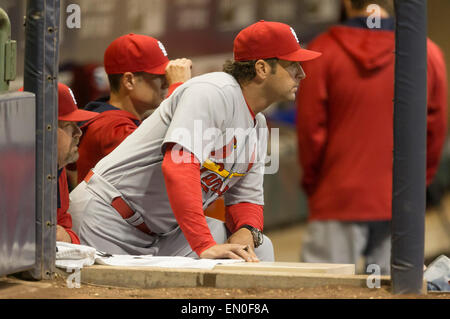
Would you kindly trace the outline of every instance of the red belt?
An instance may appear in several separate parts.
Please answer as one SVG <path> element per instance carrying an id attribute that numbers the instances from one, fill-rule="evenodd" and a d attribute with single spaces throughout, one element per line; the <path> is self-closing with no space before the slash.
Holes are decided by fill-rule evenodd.
<path id="1" fill-rule="evenodd" d="M 145 233 L 150 235 L 154 235 L 154 234 L 143 221 L 139 224 L 138 221 L 143 219 L 138 213 L 134 212 L 128 204 L 124 201 L 122 197 L 118 196 L 112 200 L 111 205 L 121 216 L 124 219 L 130 224 Z M 85 182 L 88 183 L 94 173 L 91 169 L 84 179 Z M 133 220 L 131 220 L 134 219 L 134 223 Z"/>

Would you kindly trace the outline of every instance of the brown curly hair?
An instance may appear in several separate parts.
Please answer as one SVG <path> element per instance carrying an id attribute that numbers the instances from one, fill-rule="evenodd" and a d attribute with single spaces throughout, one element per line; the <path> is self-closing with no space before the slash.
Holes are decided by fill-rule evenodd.
<path id="1" fill-rule="evenodd" d="M 223 72 L 227 73 L 231 75 L 241 84 L 250 81 L 255 77 L 256 73 L 255 69 L 255 65 L 258 60 L 244 61 L 240 62 L 240 61 L 227 60 L 223 66 Z M 275 73 L 277 64 L 278 58 L 271 58 L 267 59 L 261 59 L 268 63 L 272 69 L 272 73 Z"/>

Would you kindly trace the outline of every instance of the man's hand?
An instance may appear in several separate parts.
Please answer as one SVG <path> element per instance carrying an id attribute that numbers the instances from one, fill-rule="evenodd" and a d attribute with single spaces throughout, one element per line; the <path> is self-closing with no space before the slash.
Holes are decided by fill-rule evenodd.
<path id="1" fill-rule="evenodd" d="M 168 64 L 166 68 L 166 76 L 167 82 L 169 86 L 175 83 L 181 82 L 185 82 L 191 78 L 192 61 L 183 57 L 182 59 L 171 60 Z"/>
<path id="2" fill-rule="evenodd" d="M 58 225 L 57 224 L 56 233 L 56 241 L 60 241 L 65 242 L 72 243 L 72 240 L 70 236 L 67 232 L 62 226 Z"/>
<path id="3" fill-rule="evenodd" d="M 248 262 L 252 262 L 255 261 L 250 252 L 249 251 L 249 245 L 233 244 L 219 244 L 211 247 L 207 249 L 200 254 L 200 258 L 217 259 L 223 258 L 236 259 L 243 259 Z"/>
<path id="4" fill-rule="evenodd" d="M 231 244 L 239 244 L 246 245 L 250 248 L 248 248 L 248 252 L 252 259 L 252 261 L 258 262 L 259 260 L 256 255 L 254 251 L 254 245 L 253 236 L 250 230 L 246 228 L 241 228 L 238 230 L 229 237 L 227 242 Z"/>

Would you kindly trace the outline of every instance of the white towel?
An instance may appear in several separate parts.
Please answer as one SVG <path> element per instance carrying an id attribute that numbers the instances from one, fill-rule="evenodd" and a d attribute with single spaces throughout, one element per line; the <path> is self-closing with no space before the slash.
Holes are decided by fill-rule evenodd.
<path id="1" fill-rule="evenodd" d="M 71 269 L 80 268 L 84 266 L 89 266 L 94 264 L 96 255 L 96 249 L 88 246 L 68 243 L 64 242 L 56 241 L 56 248 L 57 248 L 55 265 L 59 268 Z"/>
<path id="2" fill-rule="evenodd" d="M 441 291 L 450 292 L 450 258 L 444 255 L 441 255 L 433 261 L 427 268 L 424 273 L 424 278 L 427 282 L 428 290 L 433 291 Z"/>

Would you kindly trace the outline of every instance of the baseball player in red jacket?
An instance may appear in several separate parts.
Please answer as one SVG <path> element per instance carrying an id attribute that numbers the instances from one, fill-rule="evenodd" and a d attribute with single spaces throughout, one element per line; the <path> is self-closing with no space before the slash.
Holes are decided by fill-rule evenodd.
<path id="1" fill-rule="evenodd" d="M 84 109 L 99 113 L 97 117 L 81 125 L 83 136 L 80 141 L 79 152 L 80 156 L 76 166 L 79 184 L 89 171 L 97 162 L 108 154 L 114 149 L 130 134 L 135 130 L 150 110 L 155 108 L 180 85 L 191 77 L 192 62 L 188 59 L 178 59 L 169 61 L 166 50 L 161 42 L 149 36 L 136 34 L 128 34 L 115 39 L 107 48 L 104 55 L 104 66 L 110 82 L 110 96 L 88 103 Z"/>
<path id="2" fill-rule="evenodd" d="M 263 234 L 263 183 L 268 131 L 266 120 L 261 111 L 277 101 L 294 101 L 299 83 L 305 76 L 299 62 L 317 58 L 320 53 L 302 49 L 292 28 L 282 23 L 260 21 L 242 30 L 234 41 L 234 61 L 229 61 L 224 67 L 224 72 L 214 72 L 195 77 L 180 86 L 131 134 L 115 149 L 98 163 L 71 193 L 71 209 L 74 219 L 74 228 L 79 231 L 81 242 L 107 252 L 117 254 L 149 254 L 165 256 L 188 256 L 204 258 L 239 258 L 249 261 L 274 261 L 273 243 Z M 225 198 L 226 222 L 204 216 L 203 210 L 221 195 Z"/>
<path id="3" fill-rule="evenodd" d="M 311 42 L 308 48 L 323 52 L 323 58 L 305 65 L 308 77 L 303 83 L 297 99 L 297 121 L 299 156 L 303 174 L 301 182 L 309 201 L 309 224 L 302 250 L 302 261 L 309 262 L 357 263 L 363 255 L 367 264 L 378 264 L 383 274 L 390 274 L 390 228 L 392 193 L 394 68 L 395 51 L 394 19 L 389 17 L 388 11 L 381 8 L 380 28 L 369 29 L 367 6 L 378 1 L 344 1 L 349 19 L 341 25 L 334 26 Z M 447 130 L 447 105 L 446 74 L 443 56 L 436 44 L 428 39 L 428 95 L 427 184 L 431 181 L 437 169 Z"/>
<path id="4" fill-rule="evenodd" d="M 91 119 L 97 115 L 97 113 L 82 110 L 78 109 L 74 96 L 69 87 L 61 83 L 58 83 L 58 129 L 57 134 L 58 172 L 57 221 L 56 240 L 77 244 L 81 243 L 78 236 L 72 229 L 72 218 L 68 211 L 69 207 L 69 192 L 65 166 L 76 161 L 78 157 L 78 147 L 79 139 L 82 133 L 76 122 L 86 121 Z"/>
<path id="5" fill-rule="evenodd" d="M 78 109 L 74 94 L 68 86 L 62 83 L 58 83 L 58 120 L 57 143 L 58 177 L 57 202 L 57 218 L 56 241 L 62 241 L 76 244 L 80 244 L 79 236 L 72 230 L 72 219 L 71 215 L 68 211 L 69 207 L 69 190 L 66 169 L 67 165 L 75 162 L 78 158 L 78 144 L 82 133 L 77 124 L 78 122 L 87 121 L 97 116 L 97 113 Z M 24 91 L 22 86 L 18 91 Z"/>

